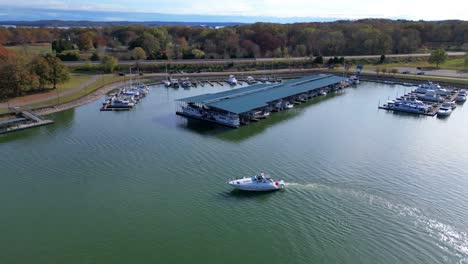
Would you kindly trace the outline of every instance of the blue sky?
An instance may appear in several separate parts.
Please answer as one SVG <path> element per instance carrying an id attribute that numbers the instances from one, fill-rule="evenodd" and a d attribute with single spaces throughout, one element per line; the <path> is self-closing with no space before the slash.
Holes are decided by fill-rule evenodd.
<path id="1" fill-rule="evenodd" d="M 150 0 L 136 0 L 132 1 L 124 0 L 48 0 L 41 1 L 33 0 L 23 0 L 15 2 L 10 0 L 0 0 L 0 8 L 8 8 L 9 12 L 18 8 L 42 8 L 64 10 L 97 11 L 144 12 L 179 14 L 247 16 L 260 17 L 278 17 L 282 18 L 299 17 L 356 19 L 361 18 L 400 18 L 416 20 L 422 19 L 427 20 L 457 19 L 468 20 L 468 0 L 447 0 L 443 1 L 419 0 L 361 0 L 357 1 L 339 0 L 240 0 L 233 1 L 191 0 L 174 0 L 170 1 Z M 118 20 L 117 16 L 114 20 Z"/>

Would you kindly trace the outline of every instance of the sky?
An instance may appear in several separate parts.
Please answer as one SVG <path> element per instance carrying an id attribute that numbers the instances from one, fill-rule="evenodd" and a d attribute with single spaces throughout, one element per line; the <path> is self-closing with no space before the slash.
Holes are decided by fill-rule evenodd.
<path id="1" fill-rule="evenodd" d="M 208 0 L 173 0 L 169 1 L 153 0 L 45 0 L 24 0 L 18 1 L 0 0 L 0 21 L 4 15 L 12 17 L 14 12 L 25 8 L 32 9 L 42 9 L 88 11 L 116 11 L 124 13 L 131 13 L 136 12 L 212 16 L 243 16 L 256 17 L 260 22 L 262 17 L 295 18 L 323 18 L 346 19 L 373 18 L 382 18 L 418 20 L 434 20 L 455 19 L 468 20 L 468 0 L 447 0 L 443 1 L 419 0 L 361 0 L 357 1 L 341 0 L 246 0 L 226 1 L 220 0 L 216 1 Z M 107 16 L 105 20 L 119 20 L 118 14 L 115 18 Z"/>

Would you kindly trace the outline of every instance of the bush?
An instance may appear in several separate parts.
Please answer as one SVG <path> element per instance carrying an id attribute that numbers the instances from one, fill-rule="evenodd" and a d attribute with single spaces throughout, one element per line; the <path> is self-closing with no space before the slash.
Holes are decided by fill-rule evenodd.
<path id="1" fill-rule="evenodd" d="M 78 52 L 63 52 L 65 53 L 61 53 L 57 54 L 57 57 L 61 59 L 63 61 L 78 61 L 80 60 L 80 56 Z"/>

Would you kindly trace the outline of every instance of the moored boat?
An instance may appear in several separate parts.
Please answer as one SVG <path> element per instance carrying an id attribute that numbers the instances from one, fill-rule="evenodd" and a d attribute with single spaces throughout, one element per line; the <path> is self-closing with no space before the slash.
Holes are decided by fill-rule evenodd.
<path id="1" fill-rule="evenodd" d="M 451 104 L 442 104 L 442 105 L 439 109 L 437 113 L 437 116 L 442 117 L 444 117 L 449 116 L 452 112 L 453 111 L 452 108 Z"/>
<path id="2" fill-rule="evenodd" d="M 237 85 L 238 82 L 234 75 L 230 75 L 226 82 L 230 85 L 233 86 Z"/>

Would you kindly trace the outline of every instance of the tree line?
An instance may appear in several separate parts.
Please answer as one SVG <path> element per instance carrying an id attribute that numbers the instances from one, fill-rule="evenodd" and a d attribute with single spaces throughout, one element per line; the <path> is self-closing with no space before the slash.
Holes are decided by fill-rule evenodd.
<path id="1" fill-rule="evenodd" d="M 60 59 L 50 54 L 33 56 L 26 56 L 7 49 L 0 45 L 0 99 L 19 96 L 29 93 L 44 90 L 51 86 L 54 90 L 57 84 L 64 82 L 69 78 L 68 68 L 64 65 Z"/>
<path id="2" fill-rule="evenodd" d="M 468 22 L 455 20 L 445 21 L 416 21 L 373 19 L 364 20 L 311 23 L 279 24 L 267 23 L 259 23 L 218 28 L 191 27 L 185 26 L 164 26 L 156 27 L 140 25 L 104 26 L 106 27 L 60 29 L 54 28 L 0 28 L 0 44 L 10 45 L 43 42 L 53 43 L 53 49 L 64 59 L 77 60 L 82 52 L 95 53 L 90 58 L 96 60 L 104 53 L 111 54 L 121 59 L 155 59 L 232 58 L 326 56 L 385 54 L 393 53 L 398 54 L 418 52 L 423 49 L 432 49 L 441 48 L 459 50 L 468 50 Z"/>

